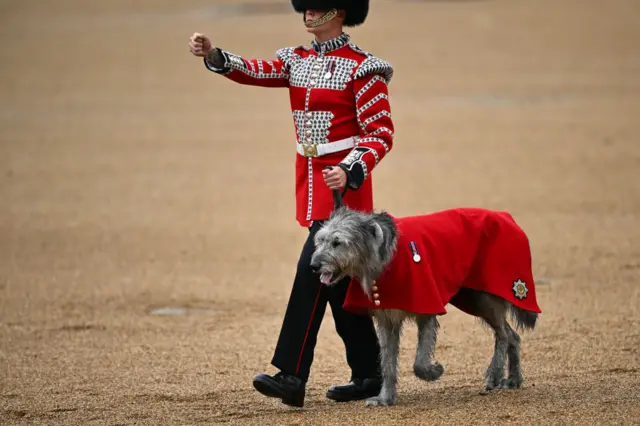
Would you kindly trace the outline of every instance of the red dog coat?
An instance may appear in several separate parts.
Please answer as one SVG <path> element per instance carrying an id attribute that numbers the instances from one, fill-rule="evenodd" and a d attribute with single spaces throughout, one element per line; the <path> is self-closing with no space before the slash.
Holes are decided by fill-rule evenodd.
<path id="1" fill-rule="evenodd" d="M 429 214 L 402 218 L 393 218 L 398 230 L 397 253 L 373 286 L 373 301 L 362 290 L 358 279 L 352 278 L 343 307 L 350 312 L 364 314 L 375 308 L 398 309 L 419 314 L 446 314 L 445 306 L 462 286 L 493 294 L 524 310 L 540 313 L 536 297 L 531 265 L 531 256 L 528 238 L 509 213 L 476 208 L 457 208 Z M 472 314 L 463 304 L 457 303 L 459 309 Z"/>

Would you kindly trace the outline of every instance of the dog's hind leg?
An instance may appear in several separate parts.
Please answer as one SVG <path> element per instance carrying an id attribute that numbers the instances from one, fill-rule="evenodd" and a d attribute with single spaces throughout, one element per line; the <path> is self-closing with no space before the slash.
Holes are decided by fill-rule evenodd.
<path id="1" fill-rule="evenodd" d="M 396 391 L 398 371 L 398 361 L 402 324 L 404 320 L 404 314 L 400 312 L 381 311 L 376 312 L 375 317 L 377 324 L 377 329 L 380 346 L 381 369 L 383 381 L 381 391 L 379 395 L 366 400 L 366 406 L 387 406 L 396 404 L 397 395 Z"/>
<path id="2" fill-rule="evenodd" d="M 520 363 L 520 337 L 514 329 L 505 321 L 505 323 L 509 336 L 507 352 L 508 360 L 508 378 L 503 380 L 501 384 L 501 388 L 512 389 L 516 389 L 521 387 L 523 380 Z"/>
<path id="3" fill-rule="evenodd" d="M 418 342 L 416 351 L 416 355 L 413 368 L 415 376 L 423 380 L 430 381 L 434 381 L 440 378 L 445 369 L 438 363 L 432 361 L 437 339 L 437 334 L 439 327 L 438 321 L 436 315 L 420 315 L 416 317 L 416 322 L 418 330 Z"/>
<path id="4" fill-rule="evenodd" d="M 483 394 L 501 386 L 504 375 L 504 370 L 510 335 L 506 319 L 507 302 L 502 299 L 487 293 L 480 293 L 476 302 L 479 309 L 479 316 L 493 329 L 495 338 L 494 353 L 489 366 L 485 374 Z"/>

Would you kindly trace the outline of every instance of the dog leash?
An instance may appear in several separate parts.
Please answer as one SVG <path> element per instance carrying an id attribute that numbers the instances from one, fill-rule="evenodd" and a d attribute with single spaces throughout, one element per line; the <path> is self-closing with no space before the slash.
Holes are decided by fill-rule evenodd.
<path id="1" fill-rule="evenodd" d="M 344 190 L 341 195 L 339 190 L 336 189 L 332 190 L 333 197 L 334 203 L 334 210 L 336 210 L 344 206 L 343 199 L 343 198 L 349 188 L 346 184 Z M 332 171 L 333 167 L 334 166 L 328 166 L 324 168 Z"/>

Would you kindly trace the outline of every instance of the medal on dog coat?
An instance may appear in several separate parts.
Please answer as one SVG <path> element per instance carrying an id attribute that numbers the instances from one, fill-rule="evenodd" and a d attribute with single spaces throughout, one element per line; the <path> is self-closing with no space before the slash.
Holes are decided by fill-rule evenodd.
<path id="1" fill-rule="evenodd" d="M 457 208 L 429 214 L 394 219 L 398 234 L 396 252 L 392 260 L 374 283 L 371 300 L 364 292 L 357 277 L 352 279 L 343 307 L 350 312 L 364 314 L 375 308 L 398 309 L 418 314 L 442 315 L 447 313 L 445 306 L 450 302 L 463 311 L 471 315 L 470 301 L 462 300 L 450 301 L 462 287 L 490 293 L 504 299 L 519 308 L 538 313 L 542 312 L 537 303 L 531 264 L 531 254 L 528 238 L 509 213 L 476 208 Z"/>

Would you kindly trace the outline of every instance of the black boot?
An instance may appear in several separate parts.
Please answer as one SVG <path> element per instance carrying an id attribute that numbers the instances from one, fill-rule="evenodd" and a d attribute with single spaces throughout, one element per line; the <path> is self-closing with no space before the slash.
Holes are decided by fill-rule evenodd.
<path id="1" fill-rule="evenodd" d="M 262 374 L 257 375 L 253 380 L 253 384 L 256 390 L 268 397 L 280 398 L 284 404 L 297 407 L 303 407 L 304 403 L 306 383 L 297 377 L 280 372 L 273 376 Z"/>
<path id="2" fill-rule="evenodd" d="M 348 384 L 344 385 L 332 386 L 327 393 L 327 398 L 334 400 L 338 402 L 343 402 L 361 400 L 376 396 L 378 396 L 381 390 L 382 382 L 381 378 L 378 377 L 361 379 L 355 378 Z"/>

